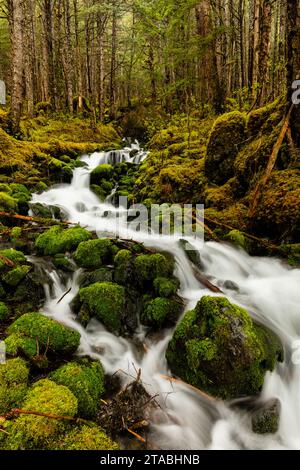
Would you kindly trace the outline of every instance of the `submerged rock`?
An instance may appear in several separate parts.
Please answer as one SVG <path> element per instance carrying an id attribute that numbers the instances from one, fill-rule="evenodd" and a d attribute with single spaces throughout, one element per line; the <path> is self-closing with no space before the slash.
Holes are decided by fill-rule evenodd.
<path id="1" fill-rule="evenodd" d="M 254 433 L 261 434 L 274 434 L 278 431 L 280 418 L 281 404 L 278 399 L 272 399 L 265 403 L 257 410 L 253 413 L 252 418 L 252 428 Z"/>
<path id="2" fill-rule="evenodd" d="M 226 298 L 205 296 L 198 303 L 194 310 L 187 312 L 177 327 L 169 344 L 166 355 L 170 367 L 173 373 L 177 375 L 187 382 L 215 396 L 227 399 L 257 394 L 262 388 L 265 372 L 274 370 L 277 360 L 283 360 L 283 352 L 281 344 L 276 335 L 263 326 L 254 324 L 250 316 L 246 310 L 229 302 Z"/>

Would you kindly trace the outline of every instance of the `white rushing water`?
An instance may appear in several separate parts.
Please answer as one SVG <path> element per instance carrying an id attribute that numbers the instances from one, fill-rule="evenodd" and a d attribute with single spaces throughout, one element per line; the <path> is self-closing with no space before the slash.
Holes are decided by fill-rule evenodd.
<path id="1" fill-rule="evenodd" d="M 285 348 L 285 362 L 278 365 L 275 371 L 267 374 L 261 399 L 279 398 L 281 405 L 280 429 L 276 435 L 260 436 L 252 432 L 250 414 L 219 400 L 212 402 L 201 396 L 187 385 L 171 383 L 163 378 L 161 374 L 170 374 L 165 358 L 165 351 L 172 332 L 167 330 L 159 340 L 147 339 L 142 328 L 136 333 L 145 345 L 145 352 L 142 358 L 130 341 L 110 333 L 94 318 L 86 329 L 80 326 L 70 309 L 69 304 L 79 290 L 77 281 L 80 271 L 76 272 L 67 285 L 63 285 L 56 272 L 51 273 L 55 292 L 48 293 L 44 313 L 78 330 L 82 336 L 78 354 L 87 355 L 101 360 L 107 373 L 112 374 L 120 369 L 133 376 L 140 367 L 143 382 L 151 396 L 158 394 L 161 408 L 153 418 L 149 439 L 159 449 L 300 449 L 300 365 L 294 365 L 291 360 L 294 342 L 300 339 L 300 270 L 290 268 L 278 259 L 251 257 L 244 252 L 226 244 L 208 242 L 203 245 L 195 239 L 193 245 L 201 251 L 201 260 L 206 276 L 219 286 L 230 300 L 248 309 L 253 318 L 266 325 L 278 334 Z M 102 234 L 113 234 L 114 225 L 111 219 L 103 216 L 108 210 L 112 213 L 119 211 L 108 202 L 102 203 L 89 188 L 91 170 L 100 164 L 127 161 L 141 162 L 148 155 L 135 144 L 135 155 L 130 157 L 131 147 L 119 152 L 97 153 L 81 157 L 86 167 L 75 169 L 71 184 L 57 186 L 41 194 L 33 195 L 32 202 L 58 206 L 66 215 L 67 219 Z M 193 308 L 202 295 L 213 295 L 197 281 L 184 251 L 175 237 L 161 237 L 141 232 L 130 232 L 121 225 L 120 236 L 143 242 L 146 246 L 173 253 L 176 261 L 176 274 L 181 284 L 179 295 L 187 300 L 187 309 Z M 231 280 L 238 286 L 238 291 L 226 289 L 223 282 Z M 56 303 L 68 289 L 72 289 L 60 302 Z M 124 373 L 124 380 L 130 380 Z"/>

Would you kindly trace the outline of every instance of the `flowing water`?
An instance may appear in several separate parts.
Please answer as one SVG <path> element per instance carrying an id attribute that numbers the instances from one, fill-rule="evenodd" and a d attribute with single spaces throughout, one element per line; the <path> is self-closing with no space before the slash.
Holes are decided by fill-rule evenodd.
<path id="1" fill-rule="evenodd" d="M 204 273 L 214 284 L 219 285 L 230 300 L 248 309 L 253 318 L 273 329 L 280 337 L 285 349 L 285 362 L 278 365 L 275 371 L 267 374 L 260 400 L 278 398 L 281 403 L 280 429 L 276 435 L 260 436 L 251 432 L 251 417 L 249 413 L 220 400 L 210 401 L 184 384 L 173 383 L 163 378 L 161 374 L 170 374 L 165 358 L 165 350 L 172 334 L 172 330 L 166 330 L 159 339 L 148 338 L 144 329 L 140 327 L 136 335 L 146 346 L 143 357 L 130 340 L 112 335 L 94 318 L 86 329 L 80 326 L 68 306 L 78 291 L 79 269 L 65 285 L 55 271 L 51 272 L 52 289 L 46 288 L 47 300 L 43 311 L 48 315 L 78 330 L 82 336 L 78 355 L 88 355 L 101 361 L 107 373 L 112 374 L 120 369 L 127 373 L 123 378 L 127 382 L 141 367 L 143 383 L 151 395 L 157 394 L 161 407 L 152 418 L 149 440 L 159 449 L 300 449 L 300 365 L 294 365 L 291 359 L 294 342 L 300 339 L 300 270 L 290 268 L 278 259 L 251 257 L 244 252 L 226 244 L 208 242 L 203 245 L 195 239 L 193 245 L 200 250 Z M 33 195 L 32 202 L 58 206 L 66 215 L 67 219 L 91 230 L 96 230 L 98 235 L 111 234 L 115 231 L 112 214 L 126 210 L 113 207 L 108 200 L 102 203 L 89 188 L 91 171 L 99 164 L 126 161 L 140 162 L 148 155 L 135 144 L 121 151 L 95 153 L 81 157 L 85 167 L 75 169 L 71 184 L 59 185 L 41 194 Z M 187 309 L 193 308 L 202 295 L 213 295 L 197 281 L 187 257 L 176 237 L 163 237 L 139 231 L 129 231 L 121 222 L 120 237 L 143 242 L 145 246 L 171 252 L 176 260 L 176 274 L 181 284 L 179 295 L 187 300 Z M 239 287 L 235 290 L 225 289 L 229 284 L 224 281 L 231 281 Z M 70 289 L 61 302 L 56 302 Z"/>

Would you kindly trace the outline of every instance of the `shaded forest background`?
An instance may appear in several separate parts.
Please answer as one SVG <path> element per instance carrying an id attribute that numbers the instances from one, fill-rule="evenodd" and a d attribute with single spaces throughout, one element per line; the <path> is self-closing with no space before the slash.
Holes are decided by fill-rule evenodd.
<path id="1" fill-rule="evenodd" d="M 140 103 L 159 106 L 169 113 L 186 112 L 195 107 L 202 111 L 219 113 L 238 108 L 248 110 L 272 101 L 290 87 L 300 68 L 299 51 L 299 4 L 298 0 L 133 0 L 0 0 L 0 77 L 6 81 L 11 99 L 11 117 L 12 131 L 17 135 L 22 111 L 30 117 L 42 109 L 46 112 L 85 113 L 102 122 L 116 119 L 119 112 Z"/>

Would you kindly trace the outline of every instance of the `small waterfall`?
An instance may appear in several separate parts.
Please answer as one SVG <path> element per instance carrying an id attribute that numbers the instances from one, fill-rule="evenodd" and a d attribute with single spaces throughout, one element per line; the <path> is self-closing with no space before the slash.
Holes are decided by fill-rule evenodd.
<path id="1" fill-rule="evenodd" d="M 281 403 L 281 419 L 279 432 L 273 436 L 260 436 L 252 432 L 249 415 L 244 411 L 233 408 L 219 399 L 211 403 L 184 384 L 171 384 L 161 376 L 169 373 L 164 353 L 173 331 L 166 331 L 160 340 L 146 337 L 143 330 L 139 330 L 139 339 L 145 343 L 146 351 L 141 359 L 132 341 L 111 334 L 94 318 L 85 330 L 78 324 L 68 305 L 78 291 L 78 270 L 65 286 L 55 272 L 49 273 L 53 286 L 48 295 L 44 310 L 45 314 L 53 317 L 78 330 L 82 336 L 78 355 L 87 355 L 101 360 L 107 373 L 112 374 L 121 369 L 134 375 L 136 369 L 142 369 L 142 379 L 151 395 L 158 394 L 161 409 L 154 415 L 149 438 L 163 449 L 300 449 L 300 368 L 289 361 L 293 341 L 300 339 L 300 270 L 290 268 L 277 259 L 252 257 L 230 245 L 208 242 L 203 245 L 200 240 L 193 240 L 192 244 L 200 251 L 204 274 L 215 284 L 221 286 L 229 300 L 247 308 L 253 318 L 273 329 L 280 337 L 287 352 L 285 362 L 278 365 L 275 371 L 267 374 L 262 397 L 266 399 L 277 397 Z M 113 153 L 96 153 L 81 158 L 86 167 L 75 169 L 72 184 L 56 187 L 38 195 L 33 195 L 33 202 L 59 206 L 67 214 L 69 219 L 102 234 L 114 233 L 113 220 L 103 216 L 106 211 L 120 214 L 123 209 L 115 209 L 109 200 L 102 204 L 89 188 L 89 176 L 93 168 L 114 158 L 117 163 L 130 154 L 132 147 Z M 193 308 L 203 295 L 213 295 L 196 280 L 191 266 L 178 238 L 133 231 L 122 225 L 121 217 L 120 236 L 142 242 L 148 247 L 172 253 L 176 261 L 176 275 L 181 282 L 180 295 L 187 300 L 187 309 Z M 237 287 L 236 291 L 225 287 L 232 281 Z M 134 158 L 138 161 L 137 153 Z"/>

